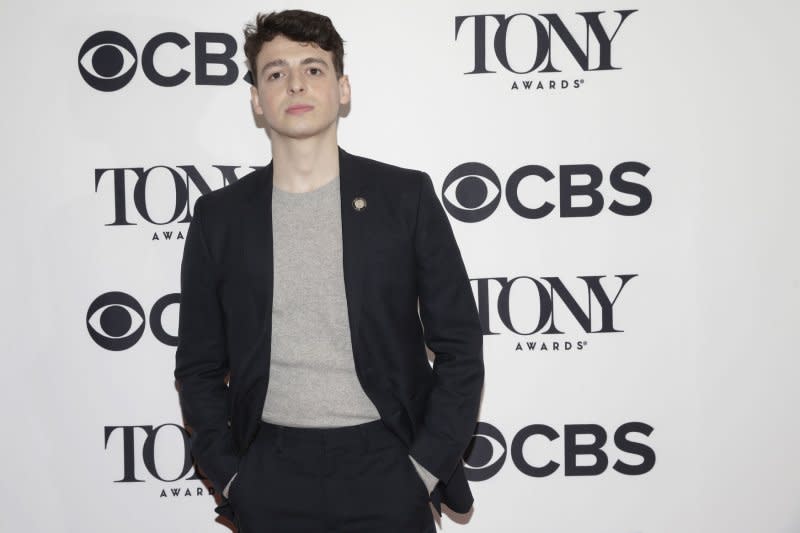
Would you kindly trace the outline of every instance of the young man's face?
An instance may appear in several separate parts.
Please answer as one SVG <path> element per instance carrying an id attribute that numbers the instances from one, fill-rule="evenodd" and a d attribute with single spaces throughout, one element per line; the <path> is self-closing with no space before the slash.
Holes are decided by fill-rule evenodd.
<path id="1" fill-rule="evenodd" d="M 293 139 L 304 139 L 329 133 L 336 128 L 340 106 L 350 102 L 349 82 L 346 76 L 337 77 L 333 64 L 333 55 L 314 44 L 295 42 L 282 35 L 278 35 L 270 41 L 264 43 L 256 59 L 256 70 L 253 75 L 258 84 L 250 88 L 254 112 L 264 118 L 271 137 L 275 135 Z"/>

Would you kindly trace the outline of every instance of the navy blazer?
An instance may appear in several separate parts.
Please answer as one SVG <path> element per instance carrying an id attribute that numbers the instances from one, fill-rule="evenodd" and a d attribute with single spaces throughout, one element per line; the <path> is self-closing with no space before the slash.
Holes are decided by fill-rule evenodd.
<path id="1" fill-rule="evenodd" d="M 427 174 L 351 155 L 339 148 L 344 281 L 355 368 L 360 383 L 387 426 L 408 446 L 410 455 L 440 480 L 430 497 L 439 514 L 441 501 L 457 512 L 468 512 L 473 500 L 464 472 L 462 457 L 475 429 L 484 375 L 481 326 L 466 270 L 450 225 Z M 196 462 L 223 499 L 215 511 L 233 520 L 233 510 L 221 494 L 256 434 L 269 380 L 273 276 L 271 199 L 272 191 L 272 163 L 229 185 L 198 198 L 187 234 L 181 267 L 181 295 L 175 375 L 184 418 L 191 435 L 191 450 Z M 431 369 L 425 346 L 435 353 Z"/>

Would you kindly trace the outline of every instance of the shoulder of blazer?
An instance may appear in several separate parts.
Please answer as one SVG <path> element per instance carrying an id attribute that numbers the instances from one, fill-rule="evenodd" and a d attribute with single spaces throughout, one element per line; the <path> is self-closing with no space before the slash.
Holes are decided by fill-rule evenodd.
<path id="1" fill-rule="evenodd" d="M 353 171 L 362 174 L 374 175 L 376 177 L 388 179 L 408 179 L 412 177 L 419 179 L 427 175 L 419 170 L 406 168 L 361 156 L 350 154 L 340 149 L 340 155 L 342 162 L 349 165 Z"/>
<path id="2" fill-rule="evenodd" d="M 195 201 L 195 213 L 201 203 L 204 216 L 219 217 L 225 218 L 236 213 L 245 205 L 265 196 L 267 183 L 270 179 L 271 164 L 257 169 L 240 178 L 236 181 L 221 188 L 208 192 Z"/>
<path id="3" fill-rule="evenodd" d="M 380 191 L 383 196 L 395 202 L 400 202 L 407 205 L 416 205 L 425 180 L 430 178 L 424 171 L 406 168 L 364 157 L 350 154 L 340 149 L 340 165 L 342 173 L 349 172 L 357 177 L 361 181 L 370 183 L 371 187 Z"/>

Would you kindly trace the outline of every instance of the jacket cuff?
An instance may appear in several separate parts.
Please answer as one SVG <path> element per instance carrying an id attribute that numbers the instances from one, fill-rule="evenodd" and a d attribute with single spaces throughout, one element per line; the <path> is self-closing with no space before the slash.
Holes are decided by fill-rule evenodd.
<path id="1" fill-rule="evenodd" d="M 422 426 L 410 448 L 409 453 L 416 461 L 439 480 L 446 484 L 455 470 L 462 453 L 461 449 L 454 443 L 448 439 L 434 436 Z"/>

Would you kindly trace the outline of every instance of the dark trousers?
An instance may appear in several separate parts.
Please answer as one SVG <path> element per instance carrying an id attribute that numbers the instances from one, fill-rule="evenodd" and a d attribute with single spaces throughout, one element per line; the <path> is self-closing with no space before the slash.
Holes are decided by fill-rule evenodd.
<path id="1" fill-rule="evenodd" d="M 257 435 L 240 462 L 239 472 L 229 490 L 229 498 L 235 514 L 239 533 L 341 532 L 346 533 L 436 533 L 427 488 L 410 461 L 406 445 L 385 426 L 381 420 L 369 423 L 339 428 L 292 428 L 261 422 Z"/>

